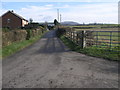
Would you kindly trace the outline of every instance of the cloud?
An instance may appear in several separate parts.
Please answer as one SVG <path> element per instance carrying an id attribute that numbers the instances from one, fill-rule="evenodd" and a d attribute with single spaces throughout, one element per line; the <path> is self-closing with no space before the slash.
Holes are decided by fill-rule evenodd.
<path id="1" fill-rule="evenodd" d="M 118 2 L 120 0 L 83 0 L 85 1 L 81 0 L 0 0 L 3 2 Z"/>
<path id="2" fill-rule="evenodd" d="M 68 20 L 66 21 L 70 20 L 74 20 L 80 22 L 80 23 L 85 22 L 87 23 L 92 22 L 96 22 L 111 23 L 117 23 L 118 21 L 118 7 L 116 6 L 119 6 L 115 3 L 96 3 L 98 4 L 94 3 L 96 4 L 92 4 L 80 5 L 71 7 L 70 11 L 66 13 L 64 11 L 62 14 L 62 20 L 65 20 L 63 21 Z"/>
<path id="3" fill-rule="evenodd" d="M 29 6 L 22 8 L 21 9 L 16 11 L 17 13 L 28 19 L 31 18 L 35 21 L 38 22 L 51 21 L 53 21 L 56 16 L 55 17 L 55 12 L 52 7 L 54 5 L 45 5 L 43 6 Z"/>
<path id="4" fill-rule="evenodd" d="M 47 4 L 49 5 L 44 5 L 48 7 L 53 7 L 53 5 L 51 4 Z"/>
<path id="5" fill-rule="evenodd" d="M 99 22 L 104 23 L 118 23 L 118 7 L 117 3 L 91 3 L 81 4 L 81 3 L 76 5 L 74 4 L 70 5 L 72 4 L 66 3 L 68 4 L 64 3 L 62 3 L 64 4 L 60 6 L 52 4 L 48 4 L 40 6 L 27 6 L 22 8 L 18 10 L 15 10 L 16 13 L 24 17 L 29 20 L 29 18 L 31 18 L 35 21 L 38 22 L 42 22 L 46 21 L 50 22 L 55 21 L 53 20 L 57 18 L 57 9 L 60 9 L 60 13 L 62 14 L 62 21 L 75 21 L 81 23 Z M 7 10 L 3 10 L 4 12 Z"/>
<path id="6" fill-rule="evenodd" d="M 4 13 L 8 11 L 9 10 L 1 9 L 0 10 L 0 16 L 4 14 Z"/>
<path id="7" fill-rule="evenodd" d="M 44 17 L 40 20 L 46 21 L 50 21 L 54 19 L 52 16 L 46 16 Z"/>

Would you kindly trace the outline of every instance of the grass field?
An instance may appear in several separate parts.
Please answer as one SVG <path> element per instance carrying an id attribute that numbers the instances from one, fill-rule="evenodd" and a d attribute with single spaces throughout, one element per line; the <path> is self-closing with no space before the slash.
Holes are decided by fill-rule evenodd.
<path id="1" fill-rule="evenodd" d="M 88 31 L 86 30 L 95 31 L 118 31 L 118 28 L 101 28 L 103 29 L 99 28 L 87 29 L 78 29 L 74 28 L 75 31 L 82 31 L 83 30 Z"/>
<path id="2" fill-rule="evenodd" d="M 92 28 L 111 28 L 120 26 L 120 25 L 116 24 L 104 24 L 102 25 L 84 25 L 74 26 L 70 26 L 68 27 L 79 28 L 89 28 L 87 27 Z"/>
<path id="3" fill-rule="evenodd" d="M 96 32 L 94 33 L 95 37 L 96 39 L 97 37 L 97 42 L 101 42 L 102 44 L 106 44 L 106 46 L 110 46 L 112 48 L 113 46 L 113 48 L 117 46 L 120 46 L 119 43 L 120 45 L 119 36 L 120 32 L 108 31 L 104 31 L 100 32 Z"/>

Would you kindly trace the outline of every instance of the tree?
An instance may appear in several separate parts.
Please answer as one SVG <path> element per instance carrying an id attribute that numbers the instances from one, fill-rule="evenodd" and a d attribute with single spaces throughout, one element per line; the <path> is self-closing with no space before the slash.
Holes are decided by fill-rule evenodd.
<path id="1" fill-rule="evenodd" d="M 48 24 L 45 20 L 44 28 L 47 30 L 48 30 Z"/>
<path id="2" fill-rule="evenodd" d="M 54 23 L 56 25 L 60 24 L 59 23 L 55 18 Z"/>
<path id="3" fill-rule="evenodd" d="M 31 17 L 29 20 L 29 23 L 32 23 L 33 21 L 33 19 Z"/>

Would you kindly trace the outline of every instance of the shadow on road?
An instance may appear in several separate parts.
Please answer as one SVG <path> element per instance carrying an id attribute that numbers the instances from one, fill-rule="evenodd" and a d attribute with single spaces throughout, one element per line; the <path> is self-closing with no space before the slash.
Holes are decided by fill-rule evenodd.
<path id="1" fill-rule="evenodd" d="M 57 31 L 53 31 L 46 33 L 41 40 L 41 44 L 42 43 L 44 44 L 39 48 L 40 49 L 33 53 L 36 54 L 44 53 L 48 54 L 55 53 L 66 52 L 70 51 L 61 41 L 58 37 L 57 39 L 56 32 Z"/>

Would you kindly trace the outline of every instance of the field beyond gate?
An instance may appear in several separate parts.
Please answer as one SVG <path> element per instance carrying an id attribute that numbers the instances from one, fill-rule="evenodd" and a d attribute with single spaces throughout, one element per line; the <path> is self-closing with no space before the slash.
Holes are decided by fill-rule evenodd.
<path id="1" fill-rule="evenodd" d="M 119 49 L 120 45 L 119 37 L 120 31 L 94 31 L 95 34 L 93 35 L 97 38 L 94 39 L 96 39 L 96 43 L 95 41 L 97 47 L 102 48 L 108 48 L 113 51 L 120 51 Z"/>
<path id="2" fill-rule="evenodd" d="M 78 46 L 75 47 L 79 46 L 82 49 L 89 49 L 87 48 L 98 49 L 94 52 L 98 51 L 103 52 L 107 52 L 103 54 L 107 54 L 105 55 L 109 54 L 110 57 L 113 56 L 117 59 L 114 60 L 116 60 L 120 59 L 117 57 L 119 57 L 120 49 L 120 43 L 119 38 L 120 30 L 119 32 L 117 28 L 113 29 L 110 28 L 110 30 L 108 29 L 95 29 L 91 30 L 89 29 L 85 30 L 85 29 L 78 30 L 71 28 L 64 28 L 65 32 L 64 36 L 70 40 Z M 92 55 L 93 56 L 102 56 L 98 53 L 97 55 Z M 93 51 L 89 52 L 91 56 L 91 53 L 91 52 Z M 112 59 L 112 60 L 114 59 L 110 58 L 108 59 Z M 62 27 L 61 29 L 63 29 Z M 78 49 L 77 51 L 79 51 Z"/>

